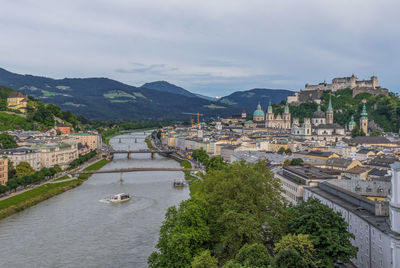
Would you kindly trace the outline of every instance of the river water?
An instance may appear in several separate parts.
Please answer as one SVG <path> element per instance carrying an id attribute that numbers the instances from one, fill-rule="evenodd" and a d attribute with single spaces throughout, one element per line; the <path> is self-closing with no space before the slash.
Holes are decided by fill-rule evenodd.
<path id="1" fill-rule="evenodd" d="M 183 172 L 158 172 L 135 172 L 122 174 L 124 182 L 120 184 L 120 174 L 95 174 L 80 186 L 42 202 L 32 207 L 0 221 L 0 267 L 147 267 L 147 258 L 153 250 L 158 238 L 159 230 L 168 206 L 176 205 L 189 197 L 189 189 L 174 189 L 171 184 L 175 178 L 183 177 Z M 157 155 L 155 160 L 151 160 L 150 154 L 134 154 L 129 161 L 126 155 L 115 155 L 114 160 L 102 168 L 107 169 L 135 167 L 180 167 L 176 161 Z M 146 135 L 142 132 L 124 135 L 111 139 L 110 144 L 116 149 L 145 149 L 147 145 L 143 142 Z M 119 204 L 110 204 L 103 201 L 106 197 L 122 192 L 133 195 L 133 199 L 127 203 Z"/>

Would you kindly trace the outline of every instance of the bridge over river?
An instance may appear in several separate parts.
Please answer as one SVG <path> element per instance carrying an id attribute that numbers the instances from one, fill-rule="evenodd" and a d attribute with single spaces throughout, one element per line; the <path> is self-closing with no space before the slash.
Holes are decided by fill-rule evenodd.
<path id="1" fill-rule="evenodd" d="M 112 156 L 116 154 L 127 154 L 127 158 L 129 159 L 131 158 L 131 154 L 138 154 L 138 153 L 142 154 L 144 153 L 151 154 L 151 158 L 154 159 L 156 154 L 158 153 L 168 155 L 173 153 L 176 151 L 170 150 L 148 150 L 142 149 L 144 150 L 112 150 L 109 152 Z"/>
<path id="2" fill-rule="evenodd" d="M 105 173 L 120 173 L 133 172 L 152 171 L 183 171 L 181 172 L 188 171 L 199 171 L 199 169 L 187 168 L 160 168 L 147 167 L 143 168 L 128 168 L 99 170 L 84 170 L 75 172 L 74 174 L 86 174 Z"/>

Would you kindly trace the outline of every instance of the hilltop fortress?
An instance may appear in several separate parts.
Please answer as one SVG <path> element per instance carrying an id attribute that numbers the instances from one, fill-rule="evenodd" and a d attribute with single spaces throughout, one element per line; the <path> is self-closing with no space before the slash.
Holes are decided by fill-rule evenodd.
<path id="1" fill-rule="evenodd" d="M 336 78 L 332 79 L 332 83 L 330 84 L 326 83 L 325 81 L 316 85 L 305 84 L 305 91 L 302 90 L 294 95 L 287 98 L 288 103 L 301 103 L 310 101 L 314 101 L 318 102 L 324 90 L 334 92 L 338 90 L 349 88 L 353 90 L 353 97 L 361 93 L 369 93 L 375 95 L 383 94 L 388 96 L 388 89 L 382 88 L 378 85 L 378 79 L 376 76 L 372 76 L 369 80 L 359 80 L 354 74 L 350 77 Z"/>

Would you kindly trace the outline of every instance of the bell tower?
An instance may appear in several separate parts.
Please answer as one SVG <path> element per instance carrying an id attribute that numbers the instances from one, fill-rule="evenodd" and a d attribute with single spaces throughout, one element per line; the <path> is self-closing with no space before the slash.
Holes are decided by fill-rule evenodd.
<path id="1" fill-rule="evenodd" d="M 360 122 L 360 129 L 362 129 L 366 136 L 367 134 L 368 136 L 368 115 L 366 109 L 365 100 L 363 100 L 363 108 L 361 113 Z"/>
<path id="2" fill-rule="evenodd" d="M 331 95 L 330 97 L 328 107 L 326 114 L 326 123 L 329 124 L 333 124 L 333 111 L 331 99 Z"/>

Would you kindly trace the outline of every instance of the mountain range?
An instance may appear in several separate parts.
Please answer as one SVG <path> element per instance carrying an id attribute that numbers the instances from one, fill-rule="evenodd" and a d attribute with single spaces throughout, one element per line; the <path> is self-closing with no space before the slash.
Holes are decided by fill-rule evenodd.
<path id="1" fill-rule="evenodd" d="M 244 91 L 238 91 L 219 99 L 194 93 L 165 81 L 150 82 L 138 87 L 125 84 L 118 81 L 106 78 L 74 78 L 54 79 L 46 77 L 16 74 L 0 68 L 0 85 L 14 89 L 39 99 L 46 103 L 54 103 L 64 109 L 91 119 L 138 120 L 182 120 L 189 119 L 187 115 L 183 115 L 182 111 L 192 113 L 199 112 L 203 114 L 205 118 L 222 117 L 240 113 L 244 109 L 252 114 L 259 102 L 265 106 L 270 99 L 273 103 L 279 103 L 289 95 L 293 95 L 293 91 L 280 89 L 255 89 Z"/>

